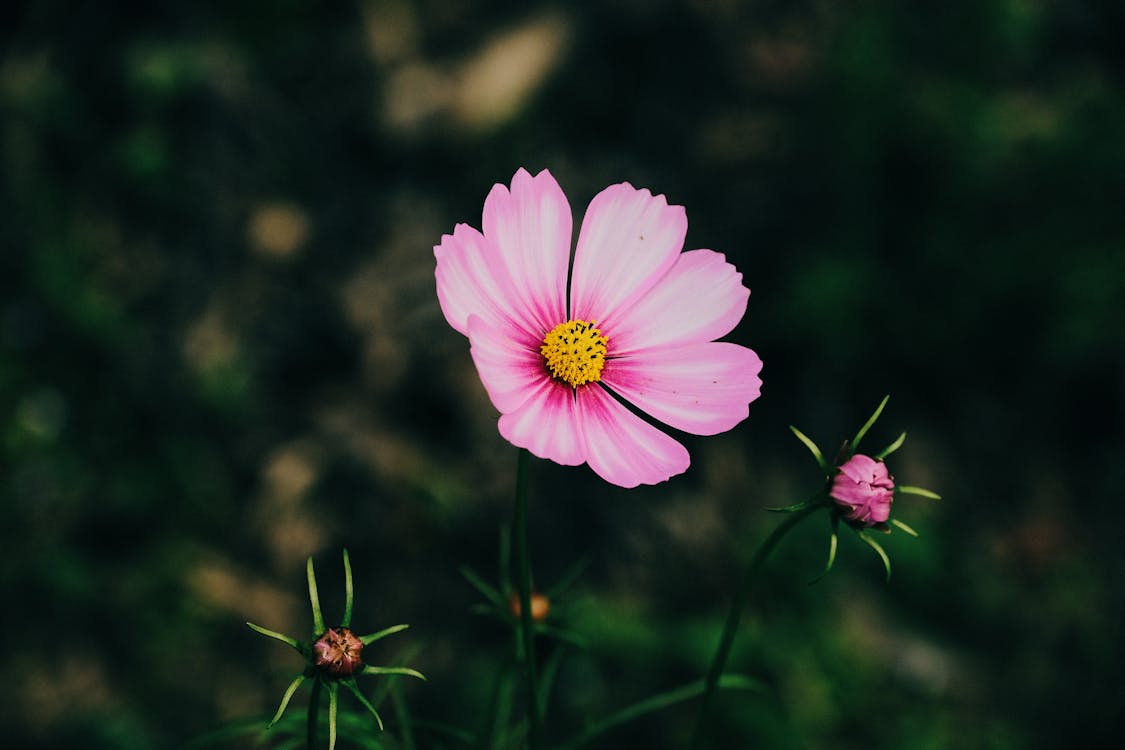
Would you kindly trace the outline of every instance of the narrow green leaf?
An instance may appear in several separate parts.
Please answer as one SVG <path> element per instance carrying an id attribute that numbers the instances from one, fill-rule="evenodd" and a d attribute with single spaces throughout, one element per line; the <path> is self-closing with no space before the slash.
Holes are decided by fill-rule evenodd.
<path id="1" fill-rule="evenodd" d="M 312 558 L 311 555 L 307 561 L 307 575 L 309 594 L 312 609 L 314 630 L 314 635 L 318 637 L 325 632 L 326 629 L 320 605 Z"/>
<path id="2" fill-rule="evenodd" d="M 705 689 L 705 681 L 699 680 L 640 701 L 616 712 L 592 724 L 580 734 L 562 746 L 563 750 L 576 750 L 586 745 L 608 730 L 659 710 L 702 694 Z M 718 688 L 725 689 L 750 690 L 764 693 L 767 689 L 761 682 L 742 675 L 724 674 L 719 679 Z"/>
<path id="3" fill-rule="evenodd" d="M 301 652 L 300 644 L 298 640 L 283 634 L 270 630 L 247 621 L 246 624 L 253 630 L 263 635 L 280 641 L 288 645 Z"/>
<path id="4" fill-rule="evenodd" d="M 813 456 L 821 470 L 827 474 L 831 472 L 831 467 L 825 459 L 820 449 L 813 441 L 794 426 L 790 425 L 789 428 L 798 439 L 803 443 Z"/>
<path id="5" fill-rule="evenodd" d="M 882 460 L 900 448 L 903 444 L 906 438 L 907 433 L 903 431 L 898 438 L 874 456 L 875 460 Z"/>
<path id="6" fill-rule="evenodd" d="M 860 429 L 852 440 L 849 445 L 849 453 L 854 454 L 861 440 L 878 419 L 889 400 L 889 394 L 884 398 L 871 416 L 867 421 Z"/>
<path id="7" fill-rule="evenodd" d="M 909 535 L 916 538 L 919 537 L 919 533 L 905 523 L 897 519 L 891 519 L 890 523 Z"/>
<path id="8" fill-rule="evenodd" d="M 271 728 L 280 720 L 286 709 L 294 693 L 306 678 L 303 674 L 299 674 L 290 684 L 284 694 L 278 710 L 268 724 L 267 729 Z"/>
<path id="9" fill-rule="evenodd" d="M 338 683 L 329 683 L 329 750 L 334 750 L 337 736 L 338 687 Z"/>
<path id="10" fill-rule="evenodd" d="M 588 649 L 588 643 L 585 638 L 578 634 L 566 629 L 554 626 L 542 624 L 536 624 L 534 628 L 535 632 L 552 637 L 556 639 L 573 645 L 582 650 Z"/>
<path id="11" fill-rule="evenodd" d="M 831 518 L 831 526 L 829 552 L 827 562 L 825 567 L 821 574 L 808 583 L 812 585 L 818 582 L 828 574 L 833 568 L 837 552 L 838 542 L 838 518 L 834 513 Z"/>
<path id="12" fill-rule="evenodd" d="M 400 675 L 411 676 L 426 681 L 426 677 L 416 670 L 404 667 L 389 667 L 365 666 L 361 674 L 380 675 Z"/>
<path id="13" fill-rule="evenodd" d="M 462 566 L 458 570 L 464 578 L 487 599 L 495 605 L 501 608 L 506 608 L 507 603 L 498 591 L 488 583 L 477 573 L 467 566 Z"/>
<path id="14" fill-rule="evenodd" d="M 936 493 L 926 489 L 918 487 L 904 485 L 900 485 L 895 487 L 895 492 L 901 494 L 907 494 L 919 496 L 935 500 L 940 500 L 941 496 Z"/>
<path id="15" fill-rule="evenodd" d="M 349 628 L 353 610 L 353 601 L 354 595 L 352 570 L 348 551 L 345 547 L 343 551 L 343 556 L 345 576 L 345 595 L 346 593 L 344 616 L 341 625 Z"/>
<path id="16" fill-rule="evenodd" d="M 375 719 L 381 732 L 384 730 L 384 725 L 378 712 L 362 693 L 354 679 L 342 681 L 343 685 L 348 688 Z"/>
<path id="17" fill-rule="evenodd" d="M 889 582 L 891 575 L 891 565 L 889 557 L 881 545 L 867 534 L 866 531 L 860 531 L 857 535 L 876 552 L 881 559 L 884 565 L 886 573 L 886 581 Z"/>
<path id="18" fill-rule="evenodd" d="M 363 636 L 360 639 L 365 646 L 392 634 L 402 631 L 409 628 L 409 624 L 400 624 L 385 629 L 369 635 Z"/>
<path id="19" fill-rule="evenodd" d="M 589 565 L 591 561 L 591 557 L 587 554 L 575 562 L 564 572 L 559 581 L 544 593 L 548 600 L 553 600 L 567 591 L 586 569 Z"/>

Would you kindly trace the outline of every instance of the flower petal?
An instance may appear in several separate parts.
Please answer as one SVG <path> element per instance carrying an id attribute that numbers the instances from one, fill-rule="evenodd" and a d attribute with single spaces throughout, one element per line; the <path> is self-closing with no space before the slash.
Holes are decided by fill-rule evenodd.
<path id="1" fill-rule="evenodd" d="M 593 198 L 585 214 L 576 249 L 571 287 L 571 318 L 596 321 L 601 326 L 612 326 L 629 305 L 648 290 L 672 266 L 683 247 L 687 226 L 686 214 L 682 206 L 669 206 L 663 195 L 653 196 L 647 189 L 637 190 L 627 182 L 607 187 Z"/>
<path id="2" fill-rule="evenodd" d="M 566 320 L 566 290 L 572 232 L 572 217 L 569 204 L 560 187 L 548 171 L 544 170 L 534 177 L 521 167 L 513 177 L 510 190 L 502 184 L 494 185 L 485 202 L 483 216 L 483 234 L 500 252 L 492 261 L 506 268 L 514 286 L 507 291 L 513 293 L 543 334 Z"/>
<path id="3" fill-rule="evenodd" d="M 628 488 L 643 484 L 657 484 L 685 471 L 690 464 L 689 454 L 684 446 L 632 413 L 601 387 L 593 385 L 581 388 L 577 393 L 578 412 L 586 444 L 586 460 L 594 471 L 608 482 Z"/>
<path id="4" fill-rule="evenodd" d="M 467 336 L 469 317 L 479 315 L 495 323 L 505 322 L 520 329 L 529 335 L 531 330 L 536 327 L 523 310 L 517 291 L 501 264 L 496 263 L 498 252 L 479 231 L 465 224 L 457 224 L 452 235 L 444 235 L 440 245 L 435 246 L 437 292 L 440 306 L 447 320 L 454 329 Z"/>
<path id="5" fill-rule="evenodd" d="M 718 252 L 701 249 L 680 254 L 667 274 L 641 298 L 635 301 L 612 327 L 604 325 L 600 328 L 609 338 L 612 354 L 618 356 L 640 349 L 713 341 L 729 333 L 745 314 L 750 291 L 742 284 L 742 275 Z"/>
<path id="6" fill-rule="evenodd" d="M 530 339 L 520 331 L 504 324 L 497 325 L 477 315 L 472 315 L 469 320 L 469 336 L 472 356 L 483 384 L 494 406 L 502 413 L 513 411 L 526 402 L 548 377 L 534 339 Z"/>
<path id="7" fill-rule="evenodd" d="M 602 374 L 602 382 L 643 411 L 677 429 L 699 435 L 714 435 L 728 430 L 749 416 L 748 404 L 760 396 L 762 362 L 754 351 L 736 344 L 724 342 L 710 342 L 670 349 L 646 350 L 624 358 L 608 360 Z"/>
<path id="8" fill-rule="evenodd" d="M 498 425 L 501 435 L 515 446 L 525 448 L 538 457 L 551 460 L 563 465 L 575 466 L 585 461 L 584 441 L 574 397 L 574 390 L 545 377 L 542 382 L 518 408 L 501 416 Z"/>

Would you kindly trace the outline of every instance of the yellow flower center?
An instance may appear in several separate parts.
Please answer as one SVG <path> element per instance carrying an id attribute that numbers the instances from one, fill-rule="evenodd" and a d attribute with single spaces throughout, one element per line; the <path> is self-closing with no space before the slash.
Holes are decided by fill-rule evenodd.
<path id="1" fill-rule="evenodd" d="M 557 326 L 546 335 L 540 349 L 548 370 L 553 377 L 575 387 L 600 380 L 605 361 L 607 339 L 595 325 L 595 321 L 570 320 Z"/>

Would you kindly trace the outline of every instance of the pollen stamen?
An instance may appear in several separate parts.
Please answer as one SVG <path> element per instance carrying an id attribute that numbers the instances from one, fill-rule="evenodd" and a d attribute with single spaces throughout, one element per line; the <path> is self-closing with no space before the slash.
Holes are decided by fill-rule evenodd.
<path id="1" fill-rule="evenodd" d="M 540 349 L 546 367 L 551 376 L 574 387 L 600 381 L 605 362 L 607 337 L 602 335 L 594 321 L 570 320 L 557 326 L 546 334 Z"/>

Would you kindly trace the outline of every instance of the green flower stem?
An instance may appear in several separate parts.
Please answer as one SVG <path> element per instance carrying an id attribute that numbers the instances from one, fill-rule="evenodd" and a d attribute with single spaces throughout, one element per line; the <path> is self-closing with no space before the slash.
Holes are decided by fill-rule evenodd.
<path id="1" fill-rule="evenodd" d="M 515 505 L 513 522 L 515 529 L 515 550 L 519 566 L 518 592 L 520 604 L 520 629 L 522 640 L 526 682 L 526 707 L 529 725 L 528 749 L 535 750 L 540 746 L 540 722 L 537 674 L 533 636 L 533 624 L 530 600 L 531 596 L 531 579 L 530 556 L 527 539 L 527 491 L 530 454 L 526 449 L 520 449 L 517 469 Z"/>
<path id="2" fill-rule="evenodd" d="M 774 548 L 787 533 L 805 518 L 822 508 L 824 504 L 811 504 L 788 515 L 759 546 L 750 561 L 731 605 L 719 644 L 704 682 L 705 687 L 695 730 L 689 748 L 700 748 L 713 696 L 719 686 L 737 631 L 740 620 L 757 577 Z"/>
<path id="3" fill-rule="evenodd" d="M 307 750 L 316 750 L 317 725 L 322 681 L 318 679 L 313 680 L 312 692 L 308 706 L 306 731 L 307 743 Z"/>
<path id="4" fill-rule="evenodd" d="M 686 685 L 655 695 L 631 705 L 591 725 L 577 736 L 561 746 L 560 750 L 577 750 L 610 729 L 675 704 L 698 696 L 705 691 L 705 683 L 702 679 Z M 764 692 L 765 688 L 760 682 L 738 675 L 723 675 L 719 682 L 719 689 L 738 689 Z"/>

